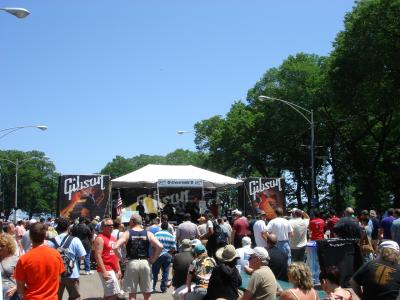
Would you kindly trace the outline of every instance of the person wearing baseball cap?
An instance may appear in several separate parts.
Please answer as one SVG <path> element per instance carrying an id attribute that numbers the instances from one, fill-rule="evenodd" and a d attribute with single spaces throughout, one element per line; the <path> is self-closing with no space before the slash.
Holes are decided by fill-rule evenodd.
<path id="1" fill-rule="evenodd" d="M 195 258 L 190 265 L 188 271 L 186 280 L 187 290 L 187 294 L 185 295 L 185 299 L 202 299 L 206 295 L 208 286 L 212 271 L 216 264 L 215 260 L 207 255 L 207 251 L 203 244 L 197 244 L 194 248 L 194 252 Z M 185 293 L 185 290 L 181 292 Z"/>
<path id="2" fill-rule="evenodd" d="M 400 267 L 399 262 L 400 250 L 397 242 L 390 240 L 386 240 L 381 243 L 378 248 L 378 256 L 377 258 L 366 263 L 355 272 L 350 282 L 353 289 L 361 299 L 397 299 L 400 288 Z"/>
<path id="3" fill-rule="evenodd" d="M 255 247 L 253 250 L 252 248 L 250 252 L 249 267 L 253 270 L 251 278 L 241 299 L 242 300 L 259 299 L 272 300 L 276 299 L 277 286 L 276 279 L 273 273 L 269 267 L 268 268 L 269 256 L 268 251 L 263 247 Z"/>
<path id="4" fill-rule="evenodd" d="M 236 248 L 240 248 L 241 246 L 241 241 L 243 237 L 248 235 L 250 231 L 249 230 L 249 224 L 247 218 L 246 218 L 242 216 L 242 212 L 238 210 L 237 209 L 235 213 L 234 214 L 233 224 L 231 240 Z"/>

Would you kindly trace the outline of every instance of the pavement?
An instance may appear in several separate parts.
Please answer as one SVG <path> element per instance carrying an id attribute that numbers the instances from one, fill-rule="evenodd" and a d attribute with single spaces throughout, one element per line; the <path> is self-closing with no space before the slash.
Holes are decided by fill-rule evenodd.
<path id="1" fill-rule="evenodd" d="M 80 281 L 80 291 L 82 300 L 99 300 L 103 299 L 103 287 L 98 273 L 95 270 L 93 275 L 83 275 L 81 272 Z M 168 300 L 172 299 L 172 293 L 173 289 L 170 287 L 166 293 L 153 293 L 151 298 L 157 300 Z M 68 300 L 68 293 L 65 289 L 63 296 L 63 300 Z M 138 294 L 136 299 L 140 300 L 144 299 L 142 294 Z M 118 298 L 121 299 L 128 299 L 128 294 L 125 294 L 125 298 Z M 159 283 L 158 281 L 156 288 L 159 292 Z"/>

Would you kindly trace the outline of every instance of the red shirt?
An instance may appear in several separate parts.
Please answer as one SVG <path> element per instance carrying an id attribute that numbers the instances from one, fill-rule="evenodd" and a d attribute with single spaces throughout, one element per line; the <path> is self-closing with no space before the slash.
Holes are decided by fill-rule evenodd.
<path id="1" fill-rule="evenodd" d="M 107 271 L 112 271 L 112 270 L 116 272 L 119 270 L 119 260 L 112 247 L 116 242 L 116 238 L 113 236 L 107 236 L 101 233 L 100 233 L 97 238 L 99 238 L 103 239 L 104 243 L 103 244 L 103 249 L 101 257 L 102 257 L 103 263 Z M 101 273 L 101 270 L 97 265 L 97 271 Z"/>
<path id="2" fill-rule="evenodd" d="M 334 236 L 333 230 L 334 226 L 339 220 L 339 218 L 335 215 L 331 217 L 326 221 L 326 226 L 328 231 L 329 229 L 330 233 L 330 238 L 333 238 Z"/>
<path id="3" fill-rule="evenodd" d="M 235 234 L 238 236 L 245 236 L 249 234 L 249 225 L 246 217 L 241 217 L 237 219 L 236 219 L 233 224 L 233 230 L 235 230 Z"/>
<path id="4" fill-rule="evenodd" d="M 311 235 L 310 239 L 313 240 L 320 240 L 324 239 L 324 227 L 325 223 L 323 219 L 319 218 L 315 218 L 310 221 L 309 226 L 310 231 Z"/>
<path id="5" fill-rule="evenodd" d="M 66 271 L 59 252 L 45 245 L 42 245 L 31 249 L 30 251 L 20 257 L 17 263 L 14 276 L 16 280 L 25 282 L 26 287 L 24 299 L 29 300 L 58 300 L 58 291 L 60 274 Z"/>

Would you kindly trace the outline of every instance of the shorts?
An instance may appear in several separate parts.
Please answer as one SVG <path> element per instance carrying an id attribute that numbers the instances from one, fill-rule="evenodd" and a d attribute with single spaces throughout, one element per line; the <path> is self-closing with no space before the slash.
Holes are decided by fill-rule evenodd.
<path id="1" fill-rule="evenodd" d="M 134 259 L 127 262 L 125 274 L 124 279 L 124 291 L 131 293 L 150 293 L 153 291 L 152 286 L 152 275 L 150 263 L 147 259 Z"/>
<path id="2" fill-rule="evenodd" d="M 119 284 L 115 271 L 111 270 L 112 271 L 108 271 L 110 278 L 106 281 L 103 276 L 102 273 L 99 272 L 99 276 L 101 280 L 103 286 L 104 292 L 104 296 L 107 297 L 120 294 L 121 290 Z"/>

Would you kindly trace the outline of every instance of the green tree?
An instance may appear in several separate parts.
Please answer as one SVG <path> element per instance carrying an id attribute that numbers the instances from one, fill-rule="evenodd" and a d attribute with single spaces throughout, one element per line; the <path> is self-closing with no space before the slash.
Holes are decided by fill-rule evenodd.
<path id="1" fill-rule="evenodd" d="M 334 44 L 328 76 L 330 88 L 332 92 L 326 115 L 330 117 L 331 127 L 336 129 L 335 147 L 338 154 L 337 158 L 338 164 L 343 170 L 341 176 L 348 181 L 348 185 L 354 185 L 354 195 L 358 207 L 363 208 L 373 207 L 380 209 L 391 205 L 394 196 L 396 206 L 400 205 L 400 171 L 399 167 L 400 155 L 400 86 L 400 0 L 371 0 L 358 2 L 353 11 L 346 16 L 344 32 L 339 33 Z"/>
<path id="2" fill-rule="evenodd" d="M 149 164 L 159 164 L 180 165 L 191 164 L 200 167 L 204 165 L 203 161 L 206 160 L 206 156 L 204 154 L 191 151 L 187 150 L 178 149 L 170 153 L 165 156 L 155 155 L 146 155 L 142 154 L 131 158 L 125 158 L 121 156 L 117 156 L 102 169 L 99 173 L 106 174 L 110 174 L 112 178 L 116 178 L 141 168 Z"/>
<path id="3" fill-rule="evenodd" d="M 261 102 L 257 99 L 261 94 L 287 100 L 309 109 L 313 108 L 317 111 L 315 104 L 321 92 L 319 88 L 324 77 L 325 68 L 322 68 L 326 59 L 313 55 L 300 53 L 295 56 L 290 56 L 277 68 L 269 69 L 262 78 L 248 93 L 247 97 L 248 105 L 241 102 L 234 103 L 224 119 L 219 115 L 195 124 L 196 134 L 196 143 L 199 150 L 208 153 L 210 163 L 219 171 L 236 176 L 255 176 L 259 175 L 269 177 L 283 176 L 285 171 L 289 171 L 293 179 L 297 184 L 292 186 L 293 191 L 290 195 L 302 206 L 302 190 L 308 197 L 310 193 L 310 165 L 309 148 L 301 146 L 310 144 L 310 126 L 296 111 L 279 102 Z M 316 165 L 318 170 L 322 171 L 322 162 Z"/>
<path id="4" fill-rule="evenodd" d="M 16 165 L 17 159 L 19 164 L 18 173 L 18 208 L 26 211 L 30 214 L 42 212 L 55 212 L 55 205 L 57 197 L 57 183 L 58 175 L 55 171 L 55 167 L 53 163 L 46 159 L 43 152 L 35 151 L 24 152 L 12 150 L 0 151 L 0 160 L 2 179 L 3 200 L 4 210 L 7 218 L 14 206 L 15 196 L 15 181 Z"/>

